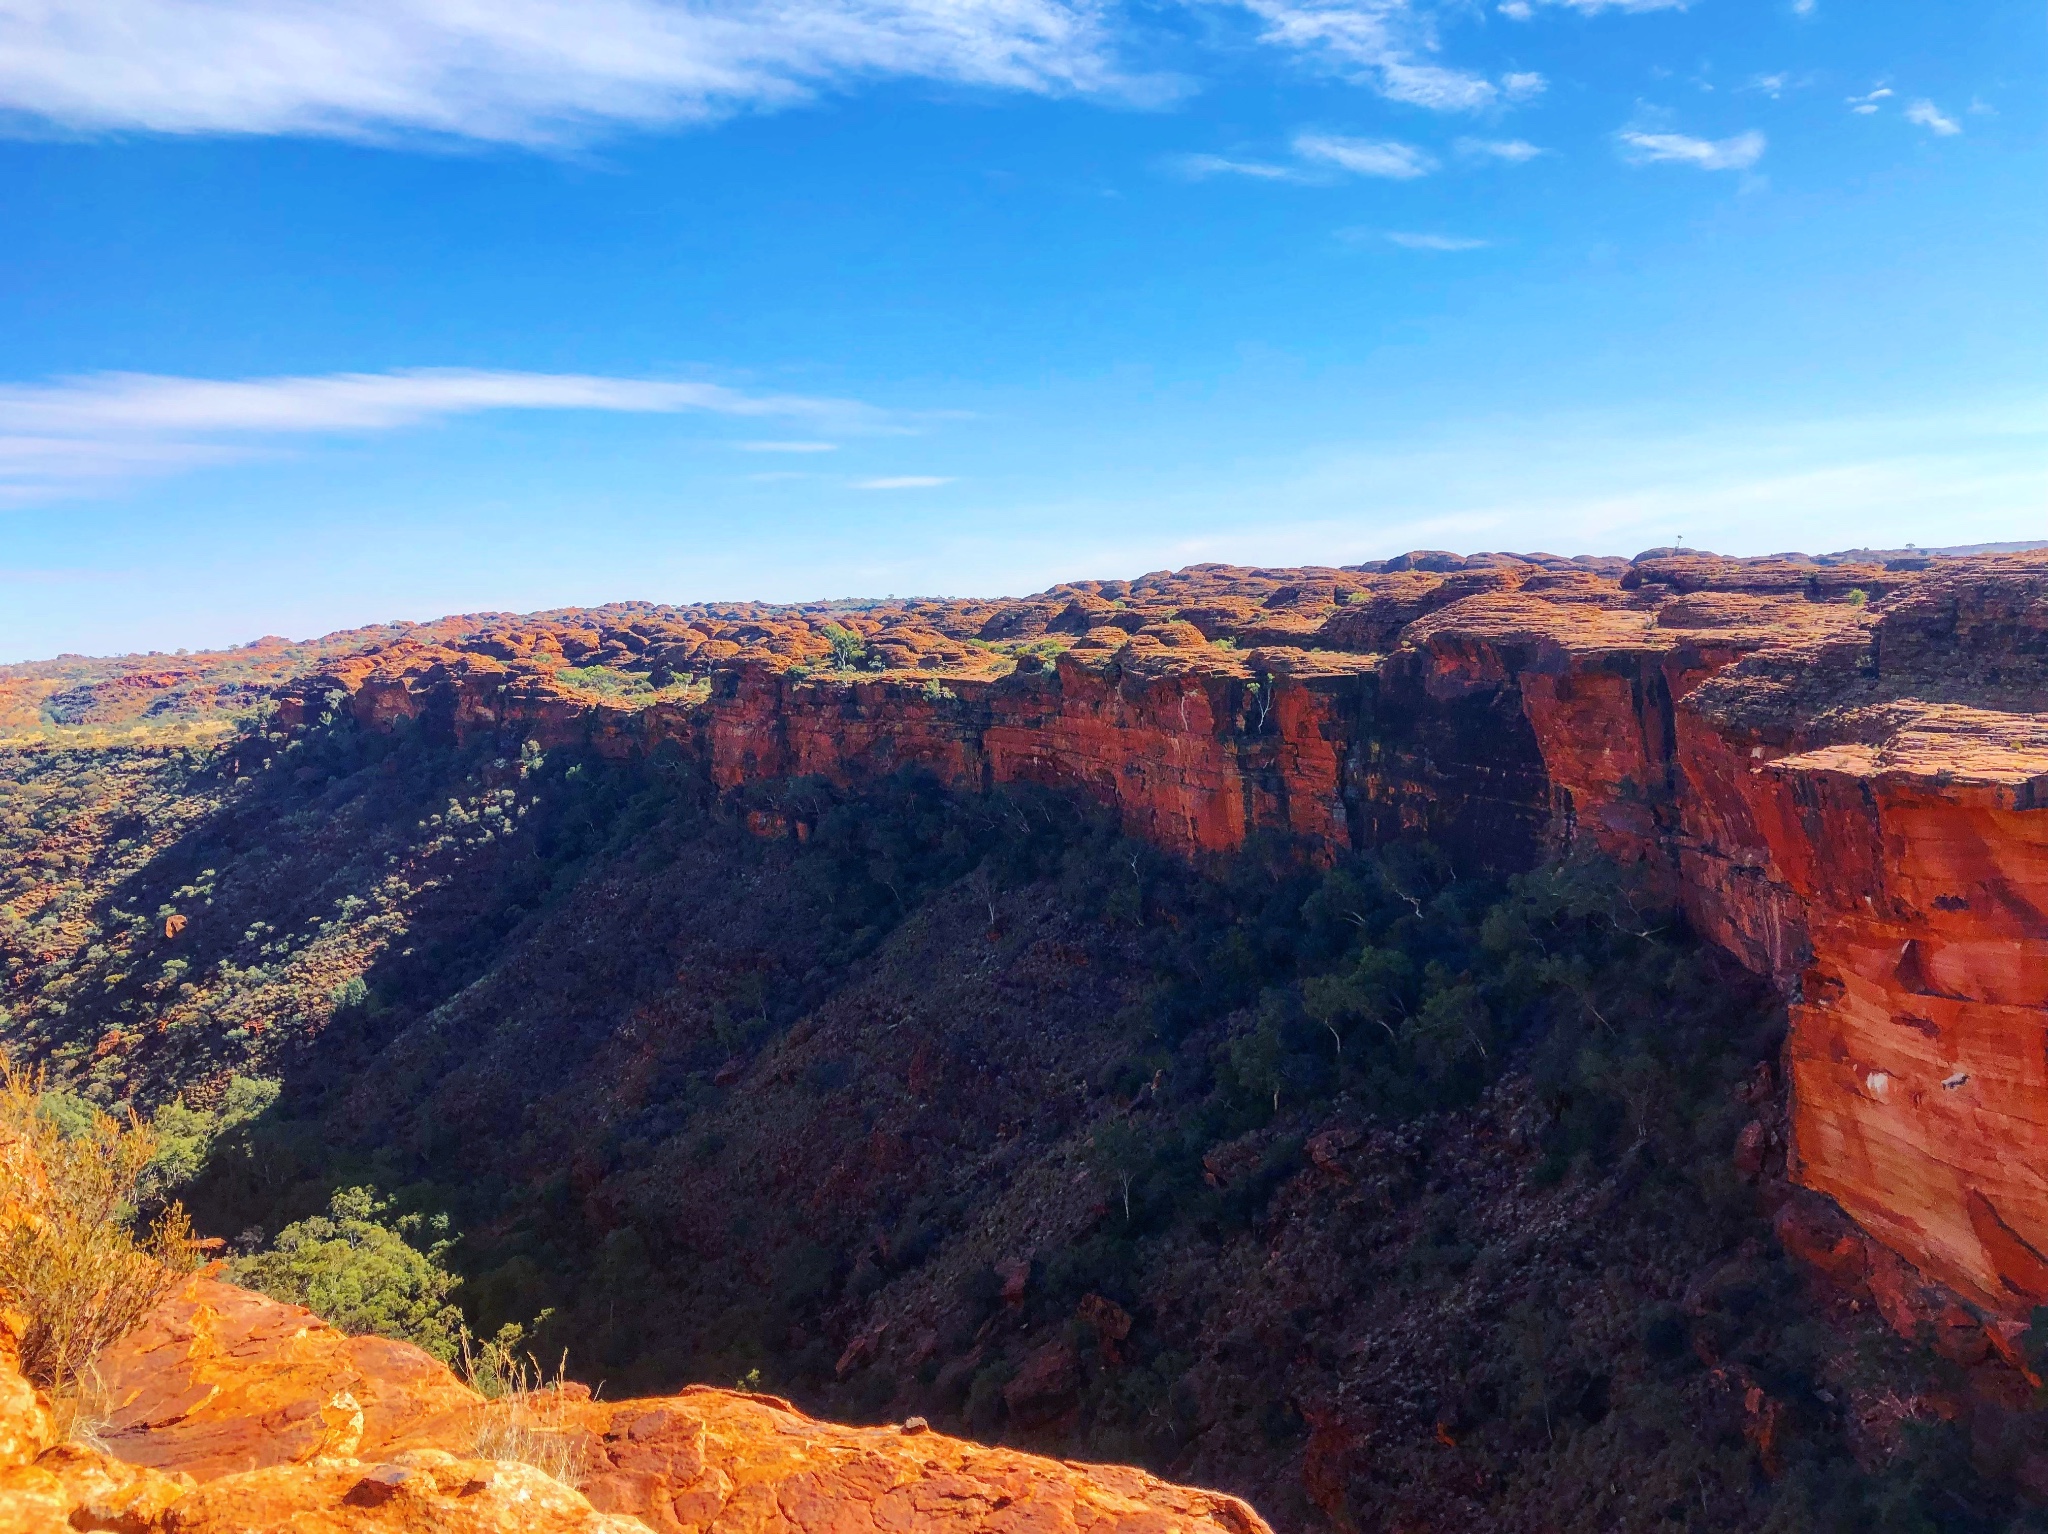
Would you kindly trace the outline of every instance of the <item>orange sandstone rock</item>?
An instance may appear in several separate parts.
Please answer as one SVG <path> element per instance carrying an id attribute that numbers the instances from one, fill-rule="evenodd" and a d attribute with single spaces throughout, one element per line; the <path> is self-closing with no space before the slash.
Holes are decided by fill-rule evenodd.
<path id="1" fill-rule="evenodd" d="M 596 1402 L 580 1387 L 487 1403 L 416 1348 L 342 1335 L 302 1310 L 201 1277 L 172 1297 L 105 1361 L 118 1406 L 109 1439 L 119 1458 L 77 1445 L 47 1446 L 47 1421 L 0 1348 L 0 1444 L 16 1445 L 0 1462 L 0 1534 L 100 1528 L 136 1534 L 247 1534 L 368 1531 L 426 1534 L 698 1534 L 820 1534 L 971 1530 L 1095 1534 L 1270 1534 L 1262 1520 L 1237 1498 L 1168 1484 L 1134 1469 L 1070 1464 L 960 1441 L 922 1427 L 848 1428 L 814 1421 L 775 1397 L 696 1387 L 662 1399 Z"/>
<path id="2" fill-rule="evenodd" d="M 137 1328 L 103 1355 L 98 1368 L 109 1407 L 101 1438 L 114 1454 L 134 1464 L 176 1468 L 205 1481 L 227 1473 L 305 1461 L 321 1454 L 372 1457 L 466 1419 L 477 1397 L 421 1350 L 380 1337 L 347 1337 L 301 1307 L 286 1305 L 214 1279 L 199 1276 L 165 1300 Z"/>

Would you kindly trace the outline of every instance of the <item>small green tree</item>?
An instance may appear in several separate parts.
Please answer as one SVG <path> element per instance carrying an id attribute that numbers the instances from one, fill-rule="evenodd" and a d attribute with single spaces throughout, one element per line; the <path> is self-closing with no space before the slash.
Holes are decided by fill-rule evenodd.
<path id="1" fill-rule="evenodd" d="M 867 662 L 868 647 L 864 639 L 857 633 L 837 623 L 826 623 L 821 631 L 830 646 L 835 669 L 843 672 L 857 669 Z"/>
<path id="2" fill-rule="evenodd" d="M 1476 986 L 1467 982 L 1434 991 L 1417 1014 L 1404 1023 L 1402 1034 L 1431 1083 L 1443 1084 L 1476 1054 L 1482 1062 L 1490 1056 L 1485 1041 L 1493 1022 Z"/>
<path id="3" fill-rule="evenodd" d="M 236 1281 L 284 1301 L 303 1305 L 350 1334 L 374 1334 L 411 1342 L 446 1363 L 456 1360 L 463 1334 L 462 1316 L 450 1298 L 459 1280 L 442 1262 L 450 1243 L 440 1239 L 423 1250 L 407 1239 L 425 1223 L 417 1214 L 386 1220 L 389 1207 L 372 1188 L 356 1187 L 335 1192 L 325 1213 L 285 1226 L 267 1251 L 236 1260 L 232 1269 Z M 436 1231 L 446 1229 L 445 1215 L 435 1221 Z"/>
<path id="4" fill-rule="evenodd" d="M 145 1200 L 165 1200 L 192 1182 L 204 1167 L 220 1135 L 258 1117 L 276 1100 L 281 1083 L 269 1079 L 234 1076 L 217 1107 L 211 1111 L 192 1109 L 181 1097 L 157 1110 L 149 1124 L 156 1148 L 140 1179 L 139 1190 Z"/>
<path id="5" fill-rule="evenodd" d="M 1272 1008 L 1262 1008 L 1253 1027 L 1232 1037 L 1227 1047 L 1227 1067 L 1241 1091 L 1254 1100 L 1270 1099 L 1273 1113 L 1279 1113 L 1281 1092 L 1286 1083 L 1287 1052 L 1279 1018 Z"/>
<path id="6" fill-rule="evenodd" d="M 1131 1218 L 1131 1191 L 1136 1180 L 1151 1162 L 1151 1147 L 1128 1117 L 1117 1117 L 1097 1128 L 1090 1137 L 1090 1159 L 1096 1171 L 1116 1186 L 1121 1194 L 1124 1216 L 1127 1224 Z"/>

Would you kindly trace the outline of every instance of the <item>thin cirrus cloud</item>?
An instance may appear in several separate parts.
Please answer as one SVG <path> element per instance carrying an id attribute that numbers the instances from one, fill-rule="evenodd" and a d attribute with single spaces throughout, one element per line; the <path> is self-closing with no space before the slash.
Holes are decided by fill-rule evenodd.
<path id="1" fill-rule="evenodd" d="M 1262 161 L 1235 159 L 1230 157 L 1205 153 L 1192 153 L 1172 157 L 1167 163 L 1173 171 L 1189 180 L 1204 180 L 1220 176 L 1232 176 L 1271 181 L 1299 182 L 1311 179 L 1299 168 Z"/>
<path id="2" fill-rule="evenodd" d="M 1413 146 L 1395 141 L 1370 140 L 1315 133 L 1304 133 L 1295 138 L 1293 148 L 1305 159 L 1330 165 L 1357 175 L 1398 180 L 1416 179 L 1437 170 L 1437 162 L 1425 152 Z"/>
<path id="3" fill-rule="evenodd" d="M 1184 91 L 1181 81 L 1123 70 L 1115 54 L 1129 19 L 1107 0 L 782 0 L 770 7 L 733 0 L 529 0 L 482 6 L 471 0 L 98 0 L 90 7 L 0 0 L 0 127 L 206 134 L 297 134 L 383 142 L 427 136 L 546 147 L 579 143 L 609 131 L 709 122 L 743 111 L 782 108 L 871 79 L 922 79 L 1046 95 L 1086 93 L 1158 103 Z M 1487 75 L 1439 61 L 1434 7 L 1420 0 L 1234 0 L 1260 27 L 1259 39 L 1400 102 L 1440 111 L 1474 111 L 1527 101 L 1547 87 L 1533 70 Z M 1639 0 L 1604 0 L 1626 9 L 1656 8 Z M 1603 0 L 1565 0 L 1581 9 L 1601 9 Z"/>
<path id="4" fill-rule="evenodd" d="M 463 0 L 107 0 L 84 8 L 0 0 L 0 129 L 310 135 L 376 141 L 423 137 L 553 146 L 581 142 L 611 130 L 682 125 L 791 105 L 867 80 L 908 77 L 1040 94 L 1095 94 L 1158 102 L 1182 92 L 1181 82 L 1126 72 L 1116 60 L 1118 10 L 1104 0 L 783 0 L 773 9 L 733 0 L 545 0 L 482 6 Z M 1444 112 L 1489 110 L 1529 100 L 1548 87 L 1534 70 L 1488 75 L 1441 62 L 1435 8 L 1418 0 L 1234 0 L 1259 26 L 1262 43 L 1290 50 L 1391 100 Z M 1541 5 L 1584 13 L 1684 10 L 1689 0 L 1502 0 L 1501 13 L 1526 20 Z M 1299 180 L 1288 167 L 1195 157 L 1191 172 Z M 1913 119 L 1938 134 L 1958 130 L 1928 103 Z M 1851 104 L 1867 112 L 1885 91 Z"/>
<path id="5" fill-rule="evenodd" d="M 836 451 L 839 444 L 824 441 L 804 440 L 762 440 L 758 441 L 746 441 L 735 444 L 742 452 L 808 454 Z"/>
<path id="6" fill-rule="evenodd" d="M 1551 152 L 1522 139 L 1488 140 L 1472 138 L 1459 138 L 1453 148 L 1467 159 L 1500 161 L 1511 164 L 1522 164 Z"/>
<path id="7" fill-rule="evenodd" d="M 1446 253 L 1465 252 L 1487 248 L 1491 242 L 1483 239 L 1434 233 L 1391 231 L 1384 236 L 1389 242 L 1409 250 Z"/>
<path id="8" fill-rule="evenodd" d="M 45 384 L 0 386 L 0 502 L 18 503 L 245 458 L 264 442 L 330 434 L 392 431 L 493 410 L 570 410 L 646 414 L 706 413 L 737 418 L 783 418 L 854 429 L 878 427 L 881 413 L 856 402 L 803 396 L 752 394 L 705 382 L 465 369 L 418 369 L 406 371 L 224 380 L 130 373 L 97 374 Z"/>
<path id="9" fill-rule="evenodd" d="M 1907 120 L 1916 125 L 1926 128 L 1938 136 L 1951 136 L 1960 134 L 1962 130 L 1957 122 L 1943 114 L 1930 100 L 1920 99 L 1910 103 L 1905 113 Z"/>
<path id="10" fill-rule="evenodd" d="M 1227 175 L 1276 182 L 1328 184 L 1335 172 L 1398 180 L 1418 179 L 1439 170 L 1439 162 L 1425 150 L 1399 141 L 1364 139 L 1318 132 L 1301 132 L 1291 143 L 1302 164 L 1294 165 L 1209 154 L 1184 154 L 1166 162 L 1173 171 L 1192 181 Z M 1551 152 L 1522 140 L 1482 140 L 1461 137 L 1453 147 L 1464 160 L 1521 164 Z"/>
<path id="11" fill-rule="evenodd" d="M 1635 164 L 1667 163 L 1687 165 L 1704 170 L 1742 170 L 1754 166 L 1763 155 L 1768 141 L 1762 132 L 1751 130 L 1722 140 L 1709 140 L 1676 133 L 1654 133 L 1626 130 L 1618 135 L 1624 158 Z"/>
<path id="12" fill-rule="evenodd" d="M 1667 10 L 1685 10 L 1692 0 L 1502 0 L 1498 7 L 1502 14 L 1517 20 L 1529 20 L 1539 6 L 1553 6 L 1591 15 L 1610 10 L 1625 13 L 1643 13 Z"/>
<path id="13" fill-rule="evenodd" d="M 1142 97 L 1171 94 L 1170 83 L 1127 76 L 1115 67 L 1101 10 L 1090 0 L 785 0 L 767 7 L 730 0 L 532 0 L 482 5 L 469 0 L 97 0 L 87 7 L 0 0 L 0 114 L 75 131 L 138 130 L 179 134 L 303 134 L 375 141 L 422 134 L 540 146 L 581 141 L 603 130 L 713 120 L 741 110 L 783 107 L 864 78 L 911 77 L 1044 94 L 1094 92 Z"/>
<path id="14" fill-rule="evenodd" d="M 1847 98 L 1847 103 L 1853 112 L 1862 115 L 1871 115 L 1879 111 L 1879 104 L 1895 94 L 1889 87 L 1879 86 L 1864 95 Z"/>
<path id="15" fill-rule="evenodd" d="M 951 476 L 903 475 L 872 478 L 855 482 L 855 488 L 866 490 L 893 490 L 934 488 L 955 482 Z"/>
<path id="16" fill-rule="evenodd" d="M 1531 99 L 1547 87 L 1543 75 L 1533 72 L 1508 72 L 1497 81 L 1472 71 L 1430 62 L 1428 56 L 1439 48 L 1431 14 L 1409 0 L 1239 0 L 1243 7 L 1264 24 L 1260 41 L 1307 55 L 1335 72 L 1371 88 L 1388 99 L 1441 111 L 1473 111 Z"/>

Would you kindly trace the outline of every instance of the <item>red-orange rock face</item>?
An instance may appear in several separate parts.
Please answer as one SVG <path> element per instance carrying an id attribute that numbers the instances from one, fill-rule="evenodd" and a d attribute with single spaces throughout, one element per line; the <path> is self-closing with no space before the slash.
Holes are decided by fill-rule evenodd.
<path id="1" fill-rule="evenodd" d="M 812 1420 L 777 1398 L 697 1387 L 660 1399 L 596 1402 L 582 1386 L 485 1402 L 419 1349 L 378 1339 L 346 1338 L 306 1311 L 200 1277 L 170 1298 L 102 1363 L 114 1415 L 106 1452 L 76 1444 L 50 1445 L 47 1417 L 16 1371 L 11 1335 L 0 1318 L 0 1531 L 99 1528 L 138 1534 L 251 1534 L 267 1530 L 384 1530 L 450 1534 L 727 1534 L 1043 1530 L 1056 1534 L 1271 1534 L 1264 1522 L 1238 1498 L 1173 1485 L 1131 1468 L 1066 1464 L 904 1427 L 844 1428 Z"/>
<path id="2" fill-rule="evenodd" d="M 1697 929 L 1785 987 L 1792 1001 L 1793 1168 L 1901 1254 L 1987 1311 L 2012 1319 L 2048 1295 L 2048 873 L 2048 555 L 2038 553 L 1879 565 L 1681 555 L 1614 560 L 1425 555 L 1354 569 L 1246 570 L 1212 565 L 1125 582 L 1083 582 L 1016 602 L 878 604 L 863 608 L 644 608 L 440 625 L 357 647 L 323 640 L 323 674 L 285 700 L 287 723 L 343 706 L 366 725 L 625 754 L 668 746 L 700 760 L 720 787 L 812 774 L 846 784 L 916 765 L 966 789 L 1027 782 L 1073 789 L 1115 809 L 1128 829 L 1190 855 L 1228 850 L 1256 831 L 1283 832 L 1322 855 L 1418 832 L 1471 866 L 1526 867 L 1546 850 L 1581 842 L 1645 867 L 1683 901 Z"/>

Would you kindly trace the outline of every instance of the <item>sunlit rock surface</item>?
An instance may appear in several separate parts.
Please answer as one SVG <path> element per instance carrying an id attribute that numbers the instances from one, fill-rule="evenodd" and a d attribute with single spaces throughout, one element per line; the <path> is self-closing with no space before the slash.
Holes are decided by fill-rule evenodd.
<path id="1" fill-rule="evenodd" d="M 964 1442 L 911 1425 L 851 1429 L 814 1421 L 777 1398 L 699 1387 L 665 1398 L 600 1403 L 582 1386 L 486 1402 L 417 1348 L 378 1339 L 344 1337 L 309 1313 L 204 1277 L 189 1282 L 101 1361 L 109 1415 L 100 1447 L 51 1443 L 47 1412 L 16 1370 L 11 1332 L 0 1326 L 0 1534 L 100 1528 L 139 1534 L 248 1534 L 268 1530 L 374 1530 L 620 1534 L 632 1531 L 1042 1530 L 1057 1534 L 1268 1534 L 1266 1524 L 1238 1498 L 1168 1484 L 1131 1468 L 1070 1464 Z"/>

